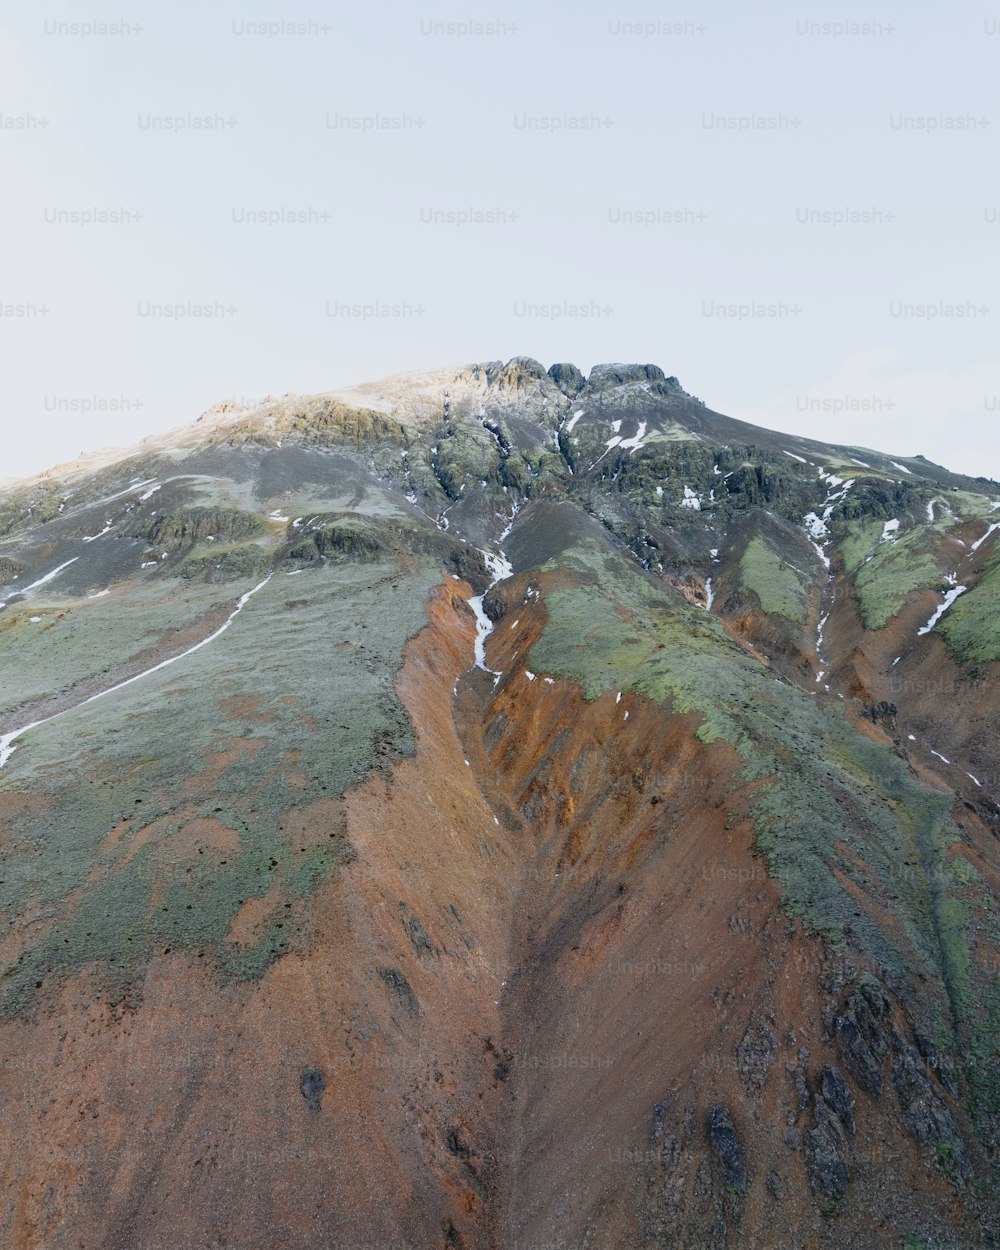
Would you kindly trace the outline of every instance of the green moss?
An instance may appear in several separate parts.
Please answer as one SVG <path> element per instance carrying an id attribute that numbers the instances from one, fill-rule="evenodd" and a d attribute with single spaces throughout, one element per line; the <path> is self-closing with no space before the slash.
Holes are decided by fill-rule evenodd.
<path id="1" fill-rule="evenodd" d="M 1000 660 L 1000 564 L 987 573 L 976 587 L 959 597 L 935 627 L 944 637 L 951 651 L 964 663 L 984 664 Z"/>
<path id="2" fill-rule="evenodd" d="M 787 908 L 838 945 L 848 937 L 900 984 L 908 980 L 915 962 L 940 973 L 942 954 L 928 874 L 945 851 L 940 836 L 950 796 L 924 788 L 910 777 L 906 765 L 891 750 L 853 731 L 838 711 L 784 682 L 732 643 L 714 618 L 665 595 L 649 578 L 592 543 L 575 546 L 563 559 L 585 584 L 547 595 L 548 624 L 529 656 L 531 669 L 577 679 L 590 699 L 609 689 L 630 689 L 699 718 L 698 737 L 707 742 L 722 740 L 733 743 L 743 761 L 741 783 L 762 781 L 748 801 L 760 848 L 784 888 Z M 836 875 L 856 876 L 858 861 L 868 866 L 865 887 L 899 913 L 905 942 L 893 944 L 857 906 Z M 908 860 L 915 866 L 909 874 L 899 870 Z M 843 858 L 840 845 L 853 853 Z"/>
<path id="3" fill-rule="evenodd" d="M 0 787 L 45 796 L 41 808 L 30 804 L 8 822 L 4 870 L 0 877 L 0 912 L 11 917 L 35 910 L 52 920 L 0 974 L 0 1015 L 22 1011 L 47 981 L 95 967 L 108 984 L 136 983 L 156 949 L 185 949 L 215 959 L 222 974 L 253 976 L 305 937 L 303 902 L 351 853 L 337 828 L 318 843 L 289 843 L 283 829 L 289 810 L 341 792 L 413 745 L 412 729 L 393 688 L 405 641 L 424 625 L 425 594 L 440 575 L 437 563 L 426 559 L 405 572 L 395 563 L 326 566 L 289 581 L 279 572 L 247 605 L 225 634 L 181 662 L 33 730 L 21 740 L 0 776 Z M 286 918 L 279 915 L 252 949 L 234 948 L 226 939 L 233 918 L 247 900 L 270 893 L 294 906 Z M 179 842 L 192 806 L 230 830 L 236 847 L 225 854 Z M 203 771 L 219 750 L 234 756 L 218 774 Z"/>
<path id="4" fill-rule="evenodd" d="M 756 595 L 764 612 L 779 615 L 798 623 L 805 622 L 807 611 L 807 591 L 798 574 L 758 536 L 748 543 L 740 562 L 740 584 L 743 589 Z"/>
<path id="5" fill-rule="evenodd" d="M 909 595 L 919 589 L 937 587 L 941 577 L 937 561 L 928 546 L 933 537 L 925 526 L 915 526 L 895 541 L 881 542 L 883 523 L 879 518 L 866 518 L 848 523 L 846 536 L 840 542 L 839 550 L 847 571 L 853 573 L 862 622 L 867 630 L 882 629 L 898 612 Z"/>

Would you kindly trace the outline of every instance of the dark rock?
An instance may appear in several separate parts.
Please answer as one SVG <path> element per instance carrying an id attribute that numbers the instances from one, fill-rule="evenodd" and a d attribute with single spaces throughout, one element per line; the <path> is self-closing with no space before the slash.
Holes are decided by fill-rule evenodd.
<path id="1" fill-rule="evenodd" d="M 784 1201 L 785 1192 L 784 1185 L 780 1176 L 777 1172 L 772 1171 L 768 1176 L 767 1185 L 769 1190 L 778 1202 Z"/>
<path id="2" fill-rule="evenodd" d="M 898 741 L 899 735 L 897 720 L 897 704 L 884 700 L 880 700 L 870 707 L 865 709 L 872 723 L 883 728 L 893 739 Z"/>
<path id="3" fill-rule="evenodd" d="M 802 1139 L 801 1134 L 797 1128 L 790 1127 L 783 1130 L 783 1143 L 790 1149 L 796 1151 L 800 1150 L 802 1145 Z"/>
<path id="4" fill-rule="evenodd" d="M 742 1152 L 738 1138 L 725 1107 L 718 1105 L 711 1109 L 709 1121 L 709 1133 L 711 1149 L 722 1170 L 723 1182 L 726 1188 L 742 1194 L 746 1192 L 746 1174 Z"/>
<path id="5" fill-rule="evenodd" d="M 888 1011 L 888 1001 L 874 982 L 864 981 L 849 999 L 843 1014 L 837 1017 L 834 1023 L 834 1031 L 839 1043 L 845 1066 L 861 1087 L 869 1093 L 879 1095 L 884 1087 L 882 1065 L 888 1053 L 888 1041 L 880 1023 Z"/>
<path id="6" fill-rule="evenodd" d="M 377 971 L 380 978 L 388 988 L 391 996 L 399 1001 L 414 1015 L 418 1014 L 419 1007 L 417 999 L 406 977 L 399 969 L 384 967 L 379 967 Z"/>
<path id="7" fill-rule="evenodd" d="M 471 1157 L 474 1153 L 472 1149 L 462 1141 L 456 1128 L 449 1128 L 446 1135 L 446 1145 L 449 1153 L 458 1158 L 467 1159 Z"/>
<path id="8" fill-rule="evenodd" d="M 658 366 L 650 364 L 632 364 L 610 363 L 594 366 L 587 378 L 587 391 L 595 392 L 631 383 L 644 382 L 666 382 L 666 376 Z"/>
<path id="9" fill-rule="evenodd" d="M 953 1115 L 932 1083 L 920 1052 L 897 1034 L 893 1039 L 896 1052 L 891 1069 L 891 1079 L 898 1095 L 902 1111 L 902 1121 L 908 1132 L 918 1140 L 930 1144 L 937 1150 L 938 1158 L 959 1185 L 972 1178 L 972 1171 L 964 1141 Z"/>
<path id="10" fill-rule="evenodd" d="M 570 363 L 556 363 L 549 367 L 548 374 L 562 393 L 570 398 L 576 396 L 585 384 L 584 376 L 578 367 Z"/>
<path id="11" fill-rule="evenodd" d="M 399 906 L 403 924 L 409 936 L 415 952 L 420 957 L 437 955 L 437 951 L 420 919 L 408 906 L 404 901 L 400 901 Z"/>
<path id="12" fill-rule="evenodd" d="M 818 1093 L 814 1101 L 815 1126 L 805 1132 L 806 1164 L 811 1187 L 814 1193 L 820 1194 L 827 1198 L 838 1199 L 846 1191 L 849 1179 L 844 1152 L 845 1141 L 842 1127 L 838 1119 L 830 1110 Z"/>
<path id="13" fill-rule="evenodd" d="M 820 1080 L 820 1092 L 826 1104 L 837 1117 L 843 1127 L 850 1135 L 854 1135 L 856 1131 L 854 1112 L 854 1100 L 842 1075 L 836 1067 L 828 1066 L 823 1069 Z"/>
<path id="14" fill-rule="evenodd" d="M 808 1129 L 805 1135 L 807 1164 L 810 1183 L 813 1192 L 829 1198 L 840 1198 L 846 1190 L 849 1180 L 846 1164 L 832 1134 L 821 1128 Z"/>
<path id="15" fill-rule="evenodd" d="M 953 1097 L 957 1097 L 959 1092 L 959 1086 L 954 1067 L 954 1063 L 950 1056 L 944 1055 L 927 1035 L 916 1029 L 914 1034 L 917 1047 L 929 1067 Z"/>
<path id="16" fill-rule="evenodd" d="M 321 1108 L 321 1098 L 326 1086 L 324 1075 L 318 1068 L 307 1068 L 303 1074 L 300 1085 L 301 1093 L 306 1099 L 311 1111 L 318 1112 Z"/>

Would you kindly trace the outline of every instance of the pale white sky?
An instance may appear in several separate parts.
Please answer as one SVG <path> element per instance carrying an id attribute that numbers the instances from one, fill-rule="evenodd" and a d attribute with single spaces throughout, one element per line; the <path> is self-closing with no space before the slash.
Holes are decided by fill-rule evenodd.
<path id="1" fill-rule="evenodd" d="M 650 6 L 503 4 L 477 11 L 393 0 L 365 7 L 260 1 L 251 15 L 231 3 L 24 3 L 0 20 L 0 260 L 0 345 L 5 397 L 0 479 L 184 423 L 221 398 L 317 391 L 407 370 L 524 354 L 550 362 L 655 361 L 713 408 L 773 427 L 937 460 L 955 469 L 1000 477 L 1000 297 L 997 293 L 1000 114 L 995 89 L 1000 23 L 977 4 L 941 9 L 925 0 L 867 10 L 721 2 L 656 14 Z"/>

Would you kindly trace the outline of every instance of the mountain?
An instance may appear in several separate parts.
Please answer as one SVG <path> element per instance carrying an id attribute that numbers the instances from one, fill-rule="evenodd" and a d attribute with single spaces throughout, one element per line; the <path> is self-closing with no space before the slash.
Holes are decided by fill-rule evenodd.
<path id="1" fill-rule="evenodd" d="M 125 452 L 96 453 L 0 492 L 0 900 L 0 1144 L 5 1160 L 0 1244 L 49 1250 L 412 1248 L 958 1248 L 1000 1245 L 996 1192 L 1000 1093 L 1000 768 L 1000 483 L 953 474 L 929 461 L 762 430 L 712 411 L 654 365 L 551 366 L 521 356 L 311 396 L 219 405 L 190 426 Z"/>

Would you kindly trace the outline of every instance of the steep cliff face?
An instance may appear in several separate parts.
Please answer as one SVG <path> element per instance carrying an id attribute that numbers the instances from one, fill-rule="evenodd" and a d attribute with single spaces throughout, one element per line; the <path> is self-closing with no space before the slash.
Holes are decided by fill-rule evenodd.
<path id="1" fill-rule="evenodd" d="M 0 1094 L 6 1171 L 0 1240 L 17 1247 L 637 1246 L 975 1246 L 996 1244 L 1000 893 L 997 709 L 1000 483 L 955 476 L 929 462 L 776 434 L 715 414 L 654 365 L 551 366 L 520 357 L 246 408 L 223 404 L 187 429 L 10 486 L 0 501 L 0 899 Z"/>

